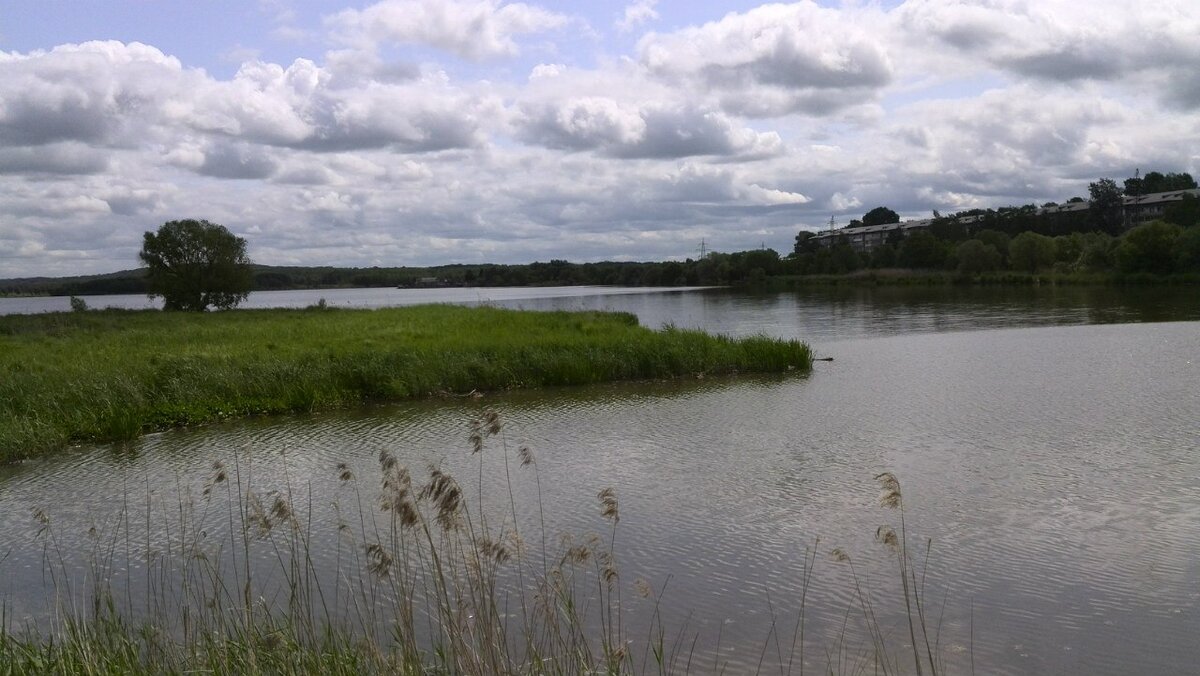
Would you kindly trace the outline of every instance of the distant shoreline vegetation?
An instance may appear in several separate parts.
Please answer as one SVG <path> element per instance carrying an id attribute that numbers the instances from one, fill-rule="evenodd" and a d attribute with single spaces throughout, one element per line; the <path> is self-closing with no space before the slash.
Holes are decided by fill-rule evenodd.
<path id="1" fill-rule="evenodd" d="M 316 306 L 303 310 L 252 310 L 200 313 L 113 310 L 1 316 L 0 321 L 0 464 L 55 451 L 72 442 L 127 440 L 151 431 L 254 414 L 304 412 L 435 395 L 739 373 L 809 372 L 813 358 L 806 343 L 765 337 L 733 338 L 673 328 L 654 330 L 639 326 L 633 314 L 598 312 L 542 312 L 432 305 L 374 310 L 342 310 Z"/>
<path id="2" fill-rule="evenodd" d="M 921 283 L 1032 284 L 1047 283 L 1107 285 L 1200 283 L 1200 226 L 1183 227 L 1162 220 L 1134 228 L 1146 242 L 1122 247 L 1132 230 L 1119 236 L 1086 230 L 1052 236 L 1024 230 L 1012 235 L 990 226 L 968 231 L 949 225 L 909 236 L 912 241 L 897 240 L 870 252 L 860 252 L 844 241 L 825 249 L 809 241 L 813 233 L 802 231 L 794 251 L 785 257 L 770 249 L 708 254 L 705 259 L 651 263 L 573 263 L 558 260 L 520 265 L 452 265 L 428 268 L 358 268 L 253 266 L 253 291 L 395 288 L 586 286 L 664 287 L 701 286 L 777 286 L 781 282 L 825 283 L 836 280 L 847 283 L 904 284 Z M 143 269 L 102 275 L 68 278 L 37 278 L 0 280 L 0 297 L 77 296 L 148 293 Z M 987 224 L 992 225 L 1004 218 L 1001 214 Z M 1014 259 L 1012 244 L 1019 245 Z"/>
<path id="3" fill-rule="evenodd" d="M 525 264 L 459 264 L 429 267 L 375 267 L 369 268 L 252 266 L 252 291 L 340 289 L 345 288 L 407 288 L 595 286 L 657 287 L 735 285 L 759 280 L 777 269 L 783 259 L 774 250 L 763 249 L 742 252 L 709 254 L 702 260 L 655 262 L 616 262 L 574 263 L 563 260 Z M 145 294 L 149 289 L 144 270 L 136 269 L 100 275 L 60 278 L 29 278 L 0 280 L 0 296 L 78 296 L 120 294 Z"/>

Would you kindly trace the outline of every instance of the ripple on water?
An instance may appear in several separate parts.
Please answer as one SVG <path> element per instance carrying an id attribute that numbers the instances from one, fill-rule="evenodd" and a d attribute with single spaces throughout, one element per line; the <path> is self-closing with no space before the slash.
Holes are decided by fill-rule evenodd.
<path id="1" fill-rule="evenodd" d="M 517 447 L 528 445 L 535 453 L 551 543 L 561 534 L 610 533 L 595 500 L 599 488 L 615 487 L 622 514 L 615 540 L 624 585 L 643 577 L 663 593 L 663 612 L 699 634 L 698 652 L 711 653 L 719 634 L 732 670 L 754 666 L 773 618 L 783 627 L 799 612 L 806 548 L 819 553 L 805 608 L 812 636 L 834 642 L 849 608 L 850 636 L 862 639 L 860 602 L 853 571 L 892 637 L 903 621 L 895 561 L 873 538 L 880 523 L 899 524 L 899 514 L 877 506 L 874 474 L 894 470 L 903 483 L 910 547 L 922 561 L 927 537 L 933 541 L 926 582 L 952 663 L 986 665 L 987 674 L 1186 672 L 1199 656 L 1191 640 L 1200 630 L 1200 488 L 1194 412 L 1200 409 L 1193 370 L 1182 365 L 1200 352 L 1195 323 L 1044 328 L 904 335 L 828 343 L 837 358 L 807 378 L 719 379 L 682 383 L 654 383 L 444 400 L 287 418 L 257 419 L 150 436 L 124 448 L 82 448 L 12 470 L 0 479 L 0 541 L 14 548 L 0 579 L 0 594 L 24 616 L 45 608 L 40 545 L 29 510 L 48 507 L 66 547 L 86 551 L 89 524 L 107 521 L 127 502 L 134 512 L 149 490 L 155 505 L 168 506 L 188 492 L 198 497 L 216 459 L 244 470 L 255 490 L 312 490 L 315 526 L 335 532 L 338 515 L 329 503 L 349 506 L 354 493 L 336 479 L 335 463 L 348 462 L 368 503 L 379 481 L 377 454 L 389 449 L 419 476 L 434 463 L 473 487 L 483 463 L 487 508 L 507 513 L 503 458 L 506 446 L 523 531 L 537 533 L 539 489 L 530 472 L 513 461 Z M 479 457 L 468 453 L 469 419 L 489 406 L 502 411 L 506 429 Z M 319 567 L 332 570 L 354 545 L 334 537 L 338 544 L 314 552 Z M 830 559 L 835 546 L 852 554 L 855 569 Z M 808 655 L 821 667 L 823 651 Z"/>

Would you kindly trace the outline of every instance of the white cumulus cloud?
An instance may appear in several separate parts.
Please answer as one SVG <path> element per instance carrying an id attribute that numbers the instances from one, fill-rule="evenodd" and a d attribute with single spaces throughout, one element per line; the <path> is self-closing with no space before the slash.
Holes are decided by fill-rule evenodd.
<path id="1" fill-rule="evenodd" d="M 539 33 L 561 27 L 567 22 L 566 16 L 524 3 L 502 3 L 496 0 L 384 0 L 360 10 L 349 9 L 332 16 L 327 22 L 339 41 L 359 48 L 372 49 L 381 44 L 410 44 L 431 46 L 470 60 L 515 55 L 519 50 L 516 37 Z"/>
<path id="2" fill-rule="evenodd" d="M 659 0 L 639 0 L 625 7 L 621 17 L 615 24 L 619 31 L 626 32 L 644 23 L 658 19 L 660 15 L 655 8 Z"/>
<path id="3" fill-rule="evenodd" d="M 746 115 L 768 117 L 800 112 L 821 114 L 874 99 L 878 92 L 892 81 L 893 69 L 881 36 L 873 35 L 847 17 L 844 10 L 825 9 L 809 1 L 786 5 L 765 5 L 743 13 L 731 13 L 721 20 L 664 34 L 650 33 L 638 43 L 640 63 L 657 76 L 717 94 L 728 111 Z"/>

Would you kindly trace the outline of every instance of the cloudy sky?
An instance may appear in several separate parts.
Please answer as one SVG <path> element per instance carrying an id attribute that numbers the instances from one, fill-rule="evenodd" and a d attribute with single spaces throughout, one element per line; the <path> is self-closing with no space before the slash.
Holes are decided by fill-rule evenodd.
<path id="1" fill-rule="evenodd" d="M 567 1 L 417 0 L 341 3 L 330 0 L 5 0 L 0 6 L 0 277 L 106 272 L 134 267 L 142 233 L 175 218 L 207 218 L 248 238 L 253 259 L 266 264 L 398 265 L 548 260 L 661 260 L 694 257 L 701 241 L 722 252 L 767 246 L 787 252 L 797 230 L 847 221 L 880 204 L 913 218 L 968 208 L 1065 200 L 1102 175 L 1122 180 L 1136 169 L 1200 173 L 1200 13 L 1195 0 L 939 0 L 811 2 L 780 4 L 702 0 Z"/>

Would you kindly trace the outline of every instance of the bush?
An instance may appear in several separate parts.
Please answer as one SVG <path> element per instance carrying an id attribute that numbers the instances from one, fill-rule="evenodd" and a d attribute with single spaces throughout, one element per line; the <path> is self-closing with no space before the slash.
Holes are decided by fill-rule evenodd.
<path id="1" fill-rule="evenodd" d="M 1114 260 L 1113 253 L 1115 239 L 1104 233 L 1095 232 L 1086 234 L 1081 237 L 1083 241 L 1080 255 L 1076 265 L 1081 270 L 1093 272 L 1100 272 L 1112 269 Z"/>
<path id="2" fill-rule="evenodd" d="M 973 275 L 994 270 L 1000 266 L 1002 259 L 1001 255 L 994 245 L 986 244 L 978 239 L 971 239 L 959 245 L 956 251 L 958 262 L 957 268 L 960 273 L 966 275 Z"/>
<path id="3" fill-rule="evenodd" d="M 1200 272 L 1200 226 L 1194 226 L 1183 230 L 1176 242 L 1176 269 L 1180 272 Z"/>
<path id="4" fill-rule="evenodd" d="M 1009 248 L 1009 255 L 1011 267 L 1015 270 L 1027 271 L 1031 273 L 1037 273 L 1040 269 L 1050 266 L 1055 262 L 1056 252 L 1056 246 L 1053 238 L 1027 231 L 1020 234 L 1013 238 Z"/>
<path id="5" fill-rule="evenodd" d="M 901 267 L 927 269 L 939 269 L 944 266 L 948 255 L 945 243 L 930 233 L 919 231 L 907 237 L 900 246 L 898 257 Z"/>
<path id="6" fill-rule="evenodd" d="M 1179 226 L 1161 221 L 1154 221 L 1134 228 L 1122 237 L 1116 251 L 1117 261 L 1122 273 L 1147 273 L 1163 275 L 1169 274 L 1174 270 L 1176 254 L 1175 249 L 1176 243 L 1183 231 Z"/>

